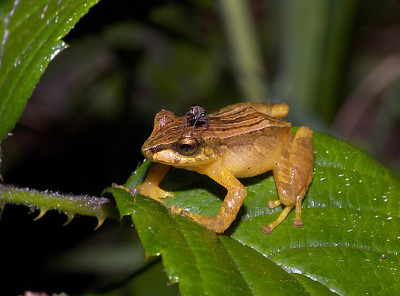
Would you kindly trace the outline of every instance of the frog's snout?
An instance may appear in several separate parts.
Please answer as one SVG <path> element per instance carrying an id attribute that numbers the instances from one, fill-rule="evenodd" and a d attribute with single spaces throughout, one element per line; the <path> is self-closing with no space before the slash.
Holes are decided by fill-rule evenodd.
<path id="1" fill-rule="evenodd" d="M 141 151 L 143 155 L 144 155 L 146 159 L 151 160 L 153 159 L 153 155 L 158 151 L 157 147 L 150 147 L 146 148 L 142 147 Z"/>

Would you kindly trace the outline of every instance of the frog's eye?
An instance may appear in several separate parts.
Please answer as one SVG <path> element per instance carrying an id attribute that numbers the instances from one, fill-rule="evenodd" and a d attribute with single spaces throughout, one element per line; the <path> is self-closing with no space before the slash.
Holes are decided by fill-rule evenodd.
<path id="1" fill-rule="evenodd" d="M 183 155 L 188 156 L 195 154 L 198 150 L 199 146 L 199 143 L 197 139 L 192 137 L 186 137 L 180 139 L 177 144 L 177 149 L 179 153 Z"/>

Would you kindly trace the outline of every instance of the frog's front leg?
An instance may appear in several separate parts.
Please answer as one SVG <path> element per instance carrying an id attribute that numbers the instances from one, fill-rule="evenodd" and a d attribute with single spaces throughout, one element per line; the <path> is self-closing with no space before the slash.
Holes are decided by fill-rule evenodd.
<path id="1" fill-rule="evenodd" d="M 163 180 L 168 171 L 171 166 L 163 164 L 157 163 L 152 163 L 152 164 L 149 170 L 143 183 L 130 189 L 122 188 L 126 190 L 132 194 L 140 193 L 140 194 L 151 198 L 165 205 L 165 201 L 161 199 L 169 197 L 174 197 L 174 194 L 171 192 L 165 191 L 159 187 L 160 182 Z"/>
<path id="2" fill-rule="evenodd" d="M 199 168 L 195 170 L 198 172 L 208 176 L 227 189 L 227 193 L 218 214 L 214 217 L 210 217 L 189 212 L 175 205 L 171 206 L 171 212 L 185 216 L 190 218 L 196 222 L 218 233 L 223 233 L 231 224 L 235 219 L 240 208 L 247 193 L 245 187 L 222 165 L 220 161 L 216 161 L 204 168 Z"/>
<path id="3" fill-rule="evenodd" d="M 276 167 L 273 171 L 277 190 L 280 199 L 276 201 L 271 201 L 268 203 L 270 208 L 278 207 L 281 203 L 285 205 L 284 209 L 276 220 L 268 225 L 262 228 L 263 232 L 268 234 L 286 218 L 292 208 L 296 206 L 295 215 L 294 226 L 299 227 L 303 225 L 301 218 L 301 207 L 302 201 L 307 191 L 312 179 L 314 157 L 314 153 L 312 135 L 312 131 L 307 127 L 300 127 L 297 132 L 294 138 L 290 134 Z"/>

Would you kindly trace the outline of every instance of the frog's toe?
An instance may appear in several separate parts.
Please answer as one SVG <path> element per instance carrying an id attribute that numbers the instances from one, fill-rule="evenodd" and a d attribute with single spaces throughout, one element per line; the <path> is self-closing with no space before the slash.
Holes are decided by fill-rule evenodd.
<path id="1" fill-rule="evenodd" d="M 140 193 L 140 190 L 138 188 L 134 187 L 135 188 L 129 188 L 131 189 L 127 190 L 128 192 L 135 196 Z"/>
<path id="2" fill-rule="evenodd" d="M 274 227 L 275 226 L 271 225 L 272 223 L 266 226 L 264 226 L 262 227 L 262 231 L 266 234 L 270 234 L 274 228 Z"/>
<path id="3" fill-rule="evenodd" d="M 159 188 L 158 189 L 158 190 L 152 192 L 149 196 L 150 197 L 164 204 L 166 202 L 161 199 L 170 198 L 174 198 L 174 194 L 173 192 L 165 191 Z"/>
<path id="4" fill-rule="evenodd" d="M 133 190 L 135 194 L 139 193 L 142 195 L 147 196 L 153 199 L 160 201 L 160 199 L 171 197 L 175 197 L 174 196 L 173 192 L 164 191 L 164 190 L 155 185 L 151 183 L 143 183 L 142 185 L 136 186 L 130 190 L 133 194 Z"/>
<path id="5" fill-rule="evenodd" d="M 122 186 L 124 185 L 119 185 L 115 183 L 112 183 L 112 188 L 121 189 L 126 191 L 132 194 L 131 189 L 132 191 L 132 189 Z"/>
<path id="6" fill-rule="evenodd" d="M 303 222 L 300 220 L 294 220 L 293 226 L 294 225 L 296 227 L 302 227 L 303 226 Z"/>
<path id="7" fill-rule="evenodd" d="M 187 211 L 175 205 L 172 205 L 170 209 L 170 212 L 174 214 L 177 214 L 182 216 L 186 216 Z"/>
<path id="8" fill-rule="evenodd" d="M 161 197 L 159 198 L 173 198 L 175 197 L 173 192 L 169 191 L 163 191 L 164 195 Z"/>

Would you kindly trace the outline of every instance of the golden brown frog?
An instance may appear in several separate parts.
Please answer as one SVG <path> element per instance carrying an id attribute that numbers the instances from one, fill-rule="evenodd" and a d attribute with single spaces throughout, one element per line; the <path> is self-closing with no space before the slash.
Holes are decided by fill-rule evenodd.
<path id="1" fill-rule="evenodd" d="M 206 129 L 201 125 L 184 130 L 186 116 L 176 117 L 171 111 L 163 110 L 156 114 L 153 132 L 142 148 L 143 155 L 153 163 L 143 184 L 135 187 L 131 192 L 137 192 L 163 203 L 162 198 L 173 197 L 173 193 L 162 190 L 159 185 L 166 174 L 170 166 L 195 171 L 208 176 L 227 189 L 227 193 L 219 212 L 215 217 L 211 217 L 195 214 L 173 205 L 170 212 L 189 217 L 198 223 L 218 233 L 223 233 L 234 220 L 247 194 L 246 189 L 237 178 L 253 177 L 272 169 L 279 196 L 279 200 L 268 202 L 269 207 L 274 208 L 282 204 L 286 206 L 278 218 L 273 222 L 261 228 L 265 233 L 269 233 L 284 220 L 292 208 L 296 206 L 294 226 L 302 226 L 301 215 L 301 204 L 312 179 L 314 152 L 313 148 L 312 131 L 307 127 L 300 127 L 293 138 L 290 123 L 279 119 L 287 115 L 289 107 L 285 104 L 249 103 L 239 103 L 226 107 L 208 115 L 208 124 Z"/>

